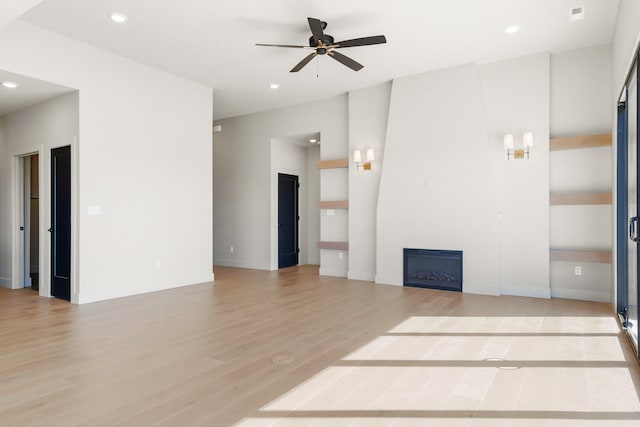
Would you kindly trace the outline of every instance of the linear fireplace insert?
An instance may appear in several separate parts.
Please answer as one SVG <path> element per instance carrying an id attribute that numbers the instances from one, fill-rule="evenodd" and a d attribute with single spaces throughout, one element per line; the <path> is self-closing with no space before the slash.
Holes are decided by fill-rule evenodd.
<path id="1" fill-rule="evenodd" d="M 416 249 L 404 248 L 404 278 L 403 282 L 404 286 L 418 287 L 461 292 L 463 279 L 462 272 L 462 251 L 446 250 Z"/>

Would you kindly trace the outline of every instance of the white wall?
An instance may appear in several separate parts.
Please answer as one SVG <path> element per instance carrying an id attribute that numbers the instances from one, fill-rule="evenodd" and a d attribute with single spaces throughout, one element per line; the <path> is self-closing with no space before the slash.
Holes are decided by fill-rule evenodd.
<path id="1" fill-rule="evenodd" d="M 349 200 L 350 204 L 348 212 L 349 220 L 348 230 L 349 240 L 349 266 L 348 277 L 351 279 L 373 281 L 375 277 L 376 267 L 376 242 L 377 238 L 376 221 L 380 176 L 384 159 L 384 150 L 387 128 L 387 120 L 389 112 L 389 102 L 391 91 L 391 82 L 384 84 L 349 92 L 349 155 L 353 155 L 354 150 L 360 149 L 364 160 L 367 148 L 373 148 L 376 157 L 370 171 L 357 170 L 354 163 L 350 161 L 349 172 Z"/>
<path id="2" fill-rule="evenodd" d="M 11 267 L 12 259 L 11 246 L 8 242 L 0 245 L 0 286 L 11 288 Z M 0 117 L 0 163 L 0 183 L 6 183 L 10 182 L 11 176 L 11 171 L 2 166 L 6 166 L 4 159 L 9 157 L 5 134 L 6 122 L 6 117 Z M 9 240 L 11 223 L 11 205 L 6 203 L 0 203 L 0 230 L 3 230 L 3 235 L 6 236 L 4 240 Z M 4 184 L 0 192 L 10 191 L 10 189 L 5 189 L 6 184 Z"/>
<path id="3" fill-rule="evenodd" d="M 270 150 L 272 139 L 318 132 L 321 136 L 321 158 L 326 159 L 347 157 L 348 116 L 347 97 L 344 95 L 312 103 L 221 120 L 215 123 L 222 126 L 222 131 L 214 133 L 214 250 L 216 264 L 268 270 L 272 268 L 272 208 Z M 346 260 L 338 260 L 336 255 L 321 253 L 321 265 L 331 271 L 343 269 L 346 276 Z M 322 170 L 320 190 L 322 200 L 333 187 L 332 177 Z M 325 233 L 326 217 L 322 216 L 321 221 L 321 233 Z M 347 192 L 346 179 L 340 191 Z M 229 246 L 234 246 L 234 254 L 229 253 Z"/>
<path id="4" fill-rule="evenodd" d="M 551 116 L 550 124 L 552 136 L 565 136 L 606 133 L 610 132 L 612 119 L 612 68 L 611 45 L 605 45 L 559 53 L 551 56 Z M 554 248 L 579 249 L 610 249 L 612 245 L 612 225 L 613 207 L 609 205 L 550 206 L 550 245 Z M 566 192 L 607 192 L 612 190 L 612 149 L 608 147 L 589 149 L 553 151 L 550 155 L 550 191 L 559 193 Z M 552 262 L 550 271 L 552 296 L 607 302 L 611 301 L 612 283 L 612 264 L 561 262 Z M 575 266 L 582 267 L 582 276 L 574 275 Z"/>
<path id="5" fill-rule="evenodd" d="M 563 52 L 551 55 L 551 82 L 550 127 L 551 135 L 555 137 L 592 134 L 609 132 L 611 128 L 612 106 L 612 52 L 610 44 Z"/>
<path id="6" fill-rule="evenodd" d="M 320 199 L 320 173 L 316 165 L 320 159 L 320 146 L 307 148 L 307 174 L 308 180 L 307 203 L 307 221 L 308 225 L 307 232 L 307 264 L 320 265 L 320 251 L 318 247 L 318 242 L 320 239 L 320 210 L 318 206 Z"/>
<path id="7" fill-rule="evenodd" d="M 395 80 L 393 84 L 378 207 L 377 282 L 402 285 L 402 248 L 450 249 L 464 251 L 464 290 L 468 292 L 549 297 L 548 182 L 549 58 L 547 53 L 478 66 L 468 65 Z M 513 132 L 519 144 L 524 131 L 534 131 L 536 145 L 529 160 L 506 161 L 502 145 L 502 135 Z"/>
<path id="8" fill-rule="evenodd" d="M 491 159 L 494 163 L 499 187 L 500 235 L 500 286 L 502 294 L 549 297 L 549 118 L 550 90 L 549 83 L 549 54 L 542 53 L 480 66 L 491 153 Z M 536 145 L 531 151 L 529 160 L 506 160 L 503 148 L 503 135 L 509 133 L 514 135 L 516 148 L 522 148 L 522 134 L 527 131 L 533 131 Z"/>
<path id="9" fill-rule="evenodd" d="M 40 188 L 45 190 L 40 193 L 41 212 L 45 214 L 45 223 L 40 229 L 41 242 L 40 253 L 44 255 L 43 260 L 48 261 L 46 250 L 49 246 L 49 233 L 44 232 L 50 224 L 49 216 L 50 202 L 50 181 L 49 154 L 51 149 L 59 146 L 72 145 L 72 151 L 77 150 L 77 141 L 79 121 L 78 105 L 78 92 L 73 92 L 3 117 L 1 126 L 4 136 L 0 141 L 0 211 L 0 229 L 5 237 L 0 242 L 0 282 L 3 286 L 17 288 L 23 285 L 18 283 L 19 273 L 15 264 L 18 249 L 17 242 L 12 241 L 13 231 L 21 220 L 15 216 L 15 204 L 18 200 L 14 196 L 16 188 L 17 168 L 16 157 L 39 152 L 45 155 L 40 158 L 41 184 Z M 49 295 L 48 269 L 46 267 L 41 273 L 41 294 Z M 13 277 L 13 283 L 9 282 Z"/>
<path id="10" fill-rule="evenodd" d="M 497 218 L 498 203 L 496 191 L 498 184 L 492 171 L 494 164 L 490 151 L 483 105 L 480 72 L 476 65 L 468 65 L 394 80 L 392 90 L 378 206 L 377 225 L 378 232 L 376 283 L 403 285 L 403 248 L 463 250 L 464 290 L 486 293 L 497 293 L 499 226 Z"/>
<path id="11" fill-rule="evenodd" d="M 80 286 L 77 301 L 83 303 L 212 280 L 212 190 L 211 141 L 212 93 L 210 89 L 93 47 L 16 20 L 0 30 L 0 69 L 79 89 L 79 121 L 77 215 L 79 226 L 77 248 L 79 255 L 78 277 Z M 102 216 L 87 216 L 87 206 L 102 206 Z M 156 261 L 160 261 L 161 268 L 156 268 Z"/>
<path id="12" fill-rule="evenodd" d="M 611 108 L 614 106 L 625 82 L 627 73 L 630 68 L 634 55 L 635 50 L 638 46 L 640 39 L 640 3 L 636 0 L 619 0 L 618 13 L 612 41 L 613 77 L 613 98 Z"/>

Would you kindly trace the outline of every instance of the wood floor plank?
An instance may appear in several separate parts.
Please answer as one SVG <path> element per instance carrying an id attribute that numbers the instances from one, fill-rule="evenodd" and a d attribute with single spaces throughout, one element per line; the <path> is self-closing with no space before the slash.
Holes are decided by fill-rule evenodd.
<path id="1" fill-rule="evenodd" d="M 384 336 L 393 339 L 392 330 L 404 331 L 422 325 L 447 330 L 484 334 L 489 340 L 493 334 L 517 334 L 518 330 L 558 331 L 557 320 L 565 318 L 570 331 L 588 330 L 592 318 L 599 325 L 614 325 L 613 333 L 625 344 L 610 305 L 566 300 L 542 300 L 514 297 L 493 297 L 423 289 L 386 286 L 318 275 L 318 266 L 302 266 L 271 272 L 215 267 L 216 284 L 205 284 L 79 306 L 40 297 L 27 290 L 12 291 L 0 288 L 0 369 L 0 425 L 33 426 L 181 426 L 185 425 L 228 426 L 251 417 L 261 418 L 270 413 L 260 409 L 299 386 L 336 367 L 357 366 L 365 361 L 344 364 L 346 356 Z M 626 350 L 622 358 L 634 384 L 640 384 L 640 374 L 632 354 Z M 460 343 L 455 354 L 479 355 L 474 342 L 453 336 L 449 340 Z M 452 385 L 476 374 L 472 368 L 451 375 Z M 487 399 L 500 400 L 501 393 L 518 399 L 506 385 L 504 391 L 492 390 Z M 400 368 L 403 375 L 388 383 L 391 387 L 411 377 L 409 368 Z M 441 365 L 447 366 L 446 355 L 453 355 L 452 350 L 438 349 Z M 536 381 L 536 375 L 528 371 L 518 387 Z M 592 386 L 581 376 L 582 387 L 596 387 L 602 379 L 595 375 Z M 421 344 L 420 334 L 411 336 L 412 352 Z M 275 356 L 291 357 L 284 365 L 272 362 Z M 439 386 L 438 381 L 431 380 L 431 387 Z"/>

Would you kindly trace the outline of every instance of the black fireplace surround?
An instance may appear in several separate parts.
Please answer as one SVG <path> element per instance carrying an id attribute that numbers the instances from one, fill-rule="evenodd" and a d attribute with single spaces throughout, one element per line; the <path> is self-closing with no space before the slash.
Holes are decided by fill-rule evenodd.
<path id="1" fill-rule="evenodd" d="M 404 248 L 404 272 L 403 285 L 408 286 L 462 292 L 463 275 L 462 274 L 462 251 L 446 250 L 414 249 Z"/>

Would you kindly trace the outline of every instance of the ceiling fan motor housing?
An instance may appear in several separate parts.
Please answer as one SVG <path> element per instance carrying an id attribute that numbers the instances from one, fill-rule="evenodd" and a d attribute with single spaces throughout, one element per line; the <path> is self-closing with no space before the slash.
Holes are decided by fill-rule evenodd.
<path id="1" fill-rule="evenodd" d="M 322 45 L 325 46 L 330 46 L 334 44 L 334 37 L 330 35 L 326 34 L 324 34 L 322 40 Z M 309 43 L 310 47 L 315 48 L 317 47 L 317 45 L 313 36 L 312 35 L 309 39 Z M 320 49 L 318 49 L 317 53 L 320 54 L 326 53 L 326 49 L 321 49 L 324 51 L 321 53 Z"/>

